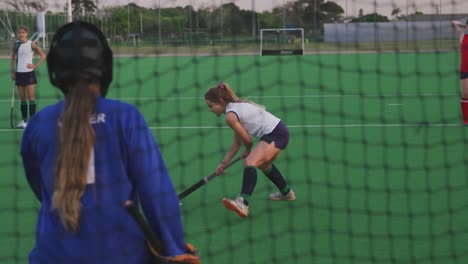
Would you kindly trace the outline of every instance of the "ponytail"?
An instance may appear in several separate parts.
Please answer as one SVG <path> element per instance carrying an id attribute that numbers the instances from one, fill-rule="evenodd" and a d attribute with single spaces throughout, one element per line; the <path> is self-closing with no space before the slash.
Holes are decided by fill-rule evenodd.
<path id="1" fill-rule="evenodd" d="M 87 183 L 87 172 L 91 155 L 95 141 L 95 135 L 90 120 L 95 110 L 97 101 L 97 93 L 93 91 L 92 86 L 100 82 L 91 82 L 88 76 L 72 84 L 68 89 L 68 93 L 65 98 L 64 109 L 58 128 L 58 151 L 55 166 L 54 190 L 52 200 L 52 209 L 57 211 L 61 221 L 66 229 L 70 229 L 74 232 L 78 232 L 81 210 L 81 198 L 85 191 Z"/>
<path id="2" fill-rule="evenodd" d="M 224 103 L 226 104 L 234 102 L 244 102 L 253 104 L 263 109 L 266 109 L 265 106 L 261 105 L 249 100 L 239 98 L 233 91 L 228 84 L 221 82 L 216 86 L 211 88 L 205 93 L 205 100 L 216 103 Z"/>
<path id="3" fill-rule="evenodd" d="M 210 88 L 205 94 L 205 100 L 211 101 L 212 102 L 219 103 L 222 101 L 226 103 L 235 102 L 241 101 L 240 100 L 237 96 L 232 90 L 229 86 L 228 84 L 220 82 L 217 86 Z"/>

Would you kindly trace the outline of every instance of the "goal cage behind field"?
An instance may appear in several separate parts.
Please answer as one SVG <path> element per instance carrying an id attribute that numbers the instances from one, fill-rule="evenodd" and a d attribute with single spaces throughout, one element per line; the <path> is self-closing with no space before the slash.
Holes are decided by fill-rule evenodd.
<path id="1" fill-rule="evenodd" d="M 207 31 L 184 31 L 184 42 L 185 44 L 196 45 L 208 45 L 210 44 L 210 40 L 209 35 Z"/>
<path id="2" fill-rule="evenodd" d="M 260 55 L 302 55 L 304 52 L 304 32 L 303 28 L 275 28 L 271 29 L 261 29 L 260 34 Z"/>

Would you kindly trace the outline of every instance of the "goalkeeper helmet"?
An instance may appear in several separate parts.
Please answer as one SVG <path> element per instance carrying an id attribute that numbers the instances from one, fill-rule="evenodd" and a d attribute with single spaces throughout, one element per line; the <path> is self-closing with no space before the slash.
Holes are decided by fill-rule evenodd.
<path id="1" fill-rule="evenodd" d="M 80 79 L 83 74 L 100 80 L 100 90 L 103 97 L 107 94 L 108 88 L 112 80 L 113 76 L 112 72 L 113 68 L 113 57 L 112 52 L 104 35 L 96 26 L 86 22 L 73 22 L 65 25 L 58 29 L 53 38 L 47 57 L 47 63 L 49 78 L 51 83 L 62 91 L 66 95 L 68 91 L 70 84 Z"/>

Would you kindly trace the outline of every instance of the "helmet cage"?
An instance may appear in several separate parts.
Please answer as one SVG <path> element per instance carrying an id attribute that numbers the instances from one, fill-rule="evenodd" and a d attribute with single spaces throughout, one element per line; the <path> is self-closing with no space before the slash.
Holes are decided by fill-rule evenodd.
<path id="1" fill-rule="evenodd" d="M 100 88 L 102 97 L 106 95 L 113 76 L 113 57 L 112 52 L 104 35 L 96 26 L 86 22 L 73 22 L 65 25 L 58 30 L 54 36 L 47 56 L 47 62 L 49 78 L 51 83 L 62 91 L 66 95 L 68 91 L 69 84 L 79 79 L 84 74 L 92 76 L 100 80 Z"/>

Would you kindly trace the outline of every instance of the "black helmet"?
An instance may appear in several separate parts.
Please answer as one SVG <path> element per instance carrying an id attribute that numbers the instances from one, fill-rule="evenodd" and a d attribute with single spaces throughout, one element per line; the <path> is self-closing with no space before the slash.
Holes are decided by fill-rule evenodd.
<path id="1" fill-rule="evenodd" d="M 113 60 L 112 51 L 109 46 L 107 40 L 101 31 L 95 25 L 85 22 L 73 22 L 65 25 L 58 29 L 53 38 L 47 57 L 47 63 L 50 82 L 61 90 L 66 95 L 68 91 L 68 83 L 75 81 L 83 73 L 96 77 L 100 80 L 101 95 L 105 97 L 112 79 Z"/>

